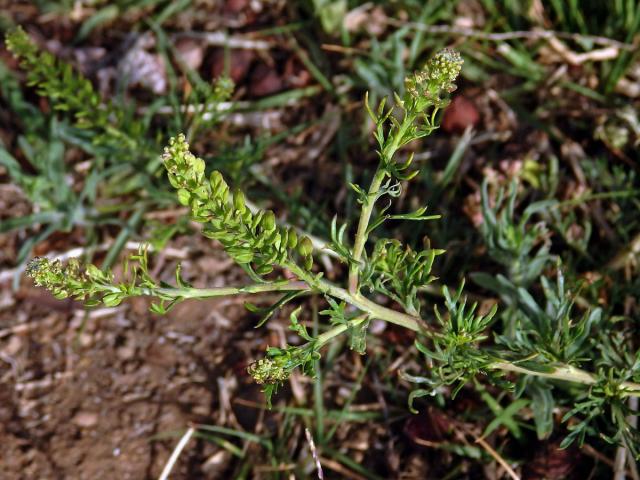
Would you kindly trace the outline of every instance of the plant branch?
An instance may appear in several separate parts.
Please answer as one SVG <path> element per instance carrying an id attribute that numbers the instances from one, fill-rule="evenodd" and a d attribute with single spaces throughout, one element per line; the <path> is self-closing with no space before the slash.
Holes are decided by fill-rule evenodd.
<path id="1" fill-rule="evenodd" d="M 348 292 L 332 285 L 328 282 L 323 282 L 322 288 L 326 288 L 326 293 L 346 301 L 366 312 L 366 314 L 358 317 L 347 324 L 340 324 L 317 337 L 319 347 L 348 330 L 349 325 L 356 326 L 371 317 L 401 326 L 417 332 L 423 330 L 424 321 L 378 305 L 363 298 L 356 298 Z M 586 385 L 595 385 L 598 380 L 594 375 L 584 370 L 568 365 L 557 365 L 550 371 L 543 372 L 522 367 L 512 362 L 497 361 L 490 364 L 487 368 L 491 370 L 498 370 L 539 377 L 560 381 L 564 381 Z M 640 384 L 626 381 L 620 385 L 622 397 L 640 397 Z"/>
<path id="2" fill-rule="evenodd" d="M 553 371 L 548 372 L 536 371 L 521 367 L 511 362 L 498 361 L 491 364 L 488 368 L 494 370 L 500 370 L 552 379 L 566 381 L 588 385 L 593 385 L 597 383 L 597 378 L 592 374 L 584 370 L 568 365 L 559 365 L 554 367 Z M 635 396 L 640 397 L 640 384 L 626 381 L 620 384 L 623 397 L 630 396 Z"/>
<path id="3" fill-rule="evenodd" d="M 412 111 L 406 111 L 402 122 L 396 131 L 388 137 L 380 153 L 381 157 L 380 161 L 371 183 L 366 197 L 363 203 L 355 238 L 352 258 L 353 262 L 350 267 L 349 276 L 349 291 L 353 294 L 357 294 L 359 286 L 358 282 L 360 263 L 368 236 L 367 230 L 376 201 L 380 196 L 379 192 L 385 177 L 388 173 L 385 167 L 391 163 L 395 154 L 400 147 L 400 143 L 405 135 L 406 131 L 412 126 L 416 118 L 416 113 Z"/>
<path id="4" fill-rule="evenodd" d="M 365 201 L 362 207 L 353 249 L 353 262 L 350 267 L 349 276 L 349 291 L 353 294 L 358 293 L 358 281 L 360 265 L 359 265 L 367 238 L 367 229 L 374 208 L 377 195 L 385 175 L 385 171 L 379 165 L 371 184 Z"/>
<path id="5" fill-rule="evenodd" d="M 302 291 L 309 290 L 309 286 L 303 282 L 276 282 L 267 284 L 252 284 L 240 287 L 199 288 L 188 287 L 176 288 L 140 288 L 139 292 L 141 296 L 153 296 L 163 298 L 201 299 L 222 296 L 271 292 L 288 291 Z"/>
<path id="6" fill-rule="evenodd" d="M 335 337 L 345 332 L 349 325 L 357 326 L 368 318 L 374 318 L 388 322 L 416 332 L 423 332 L 432 330 L 430 326 L 422 319 L 380 305 L 358 294 L 354 294 L 330 282 L 311 274 L 294 264 L 288 266 L 302 281 L 277 284 L 259 284 L 236 288 L 190 289 L 158 289 L 166 290 L 170 293 L 179 290 L 183 293 L 183 298 L 205 298 L 222 295 L 249 293 L 257 293 L 271 291 L 302 290 L 316 290 L 344 301 L 365 313 L 347 324 L 339 325 L 322 334 L 318 338 L 318 345 L 322 346 Z M 597 383 L 597 378 L 591 373 L 573 366 L 560 364 L 554 367 L 552 371 L 541 371 L 525 368 L 511 362 L 503 361 L 497 361 L 490 364 L 487 368 L 491 370 L 499 370 L 562 381 L 566 381 L 586 385 L 593 385 Z M 632 382 L 623 382 L 620 386 L 623 396 L 640 397 L 640 384 Z"/>
<path id="7" fill-rule="evenodd" d="M 416 332 L 423 332 L 432 330 L 424 320 L 380 305 L 358 294 L 354 294 L 326 280 L 316 277 L 292 263 L 289 268 L 303 281 L 271 284 L 258 284 L 241 287 L 202 289 L 193 288 L 173 289 L 149 289 L 141 295 L 155 295 L 159 293 L 185 298 L 208 298 L 217 296 L 247 293 L 258 293 L 271 291 L 316 290 L 344 301 L 365 313 L 346 324 L 338 325 L 317 337 L 318 346 L 322 346 L 346 331 L 350 326 L 357 326 L 368 318 L 374 318 L 388 322 Z M 553 367 L 553 371 L 541 371 L 529 369 L 508 361 L 495 361 L 486 368 L 493 370 L 497 370 L 587 385 L 595 385 L 598 380 L 593 374 L 584 370 L 568 365 L 561 364 Z M 640 397 L 640 384 L 626 381 L 620 385 L 622 397 Z"/>
<path id="8" fill-rule="evenodd" d="M 368 317 L 374 318 L 392 323 L 416 332 L 424 332 L 431 329 L 423 319 L 402 313 L 379 305 L 358 294 L 353 294 L 322 279 L 316 278 L 297 268 L 291 268 L 297 275 L 311 286 L 327 294 L 345 301 L 366 313 Z M 552 371 L 543 372 L 522 367 L 514 363 L 505 361 L 497 361 L 490 364 L 487 368 L 491 370 L 499 370 L 562 381 L 566 381 L 586 385 L 593 385 L 597 383 L 597 379 L 593 374 L 581 369 L 568 365 L 560 365 L 554 366 Z M 640 384 L 631 382 L 623 382 L 620 386 L 622 396 L 640 397 Z M 321 335 L 323 343 L 347 330 L 347 325 L 340 325 Z M 364 319 L 359 317 L 351 321 L 356 325 Z"/>
<path id="9" fill-rule="evenodd" d="M 326 332 L 320 335 L 316 339 L 316 344 L 317 348 L 320 348 L 333 339 L 346 331 L 351 327 L 355 327 L 366 321 L 369 316 L 368 314 L 363 314 L 352 320 L 346 323 L 338 325 L 332 328 Z"/>
<path id="10" fill-rule="evenodd" d="M 332 283 L 310 273 L 301 268 L 295 264 L 292 263 L 287 266 L 296 276 L 305 282 L 312 288 L 320 292 L 342 300 L 357 308 L 371 317 L 383 320 L 417 332 L 426 330 L 429 328 L 421 319 L 380 305 L 358 294 L 354 294 Z"/>

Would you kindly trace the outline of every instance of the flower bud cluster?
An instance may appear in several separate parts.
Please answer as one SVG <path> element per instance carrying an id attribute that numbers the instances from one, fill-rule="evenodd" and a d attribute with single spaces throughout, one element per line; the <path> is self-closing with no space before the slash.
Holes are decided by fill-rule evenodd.
<path id="1" fill-rule="evenodd" d="M 91 294 L 95 289 L 97 283 L 105 279 L 105 274 L 99 271 L 95 266 L 91 265 L 84 270 L 80 268 L 80 265 L 77 259 L 71 259 L 66 264 L 62 264 L 59 260 L 52 261 L 46 258 L 36 257 L 28 263 L 26 270 L 27 275 L 33 278 L 35 285 L 43 287 L 50 291 L 57 298 L 61 299 L 71 297 L 84 297 Z"/>
<path id="2" fill-rule="evenodd" d="M 287 380 L 291 374 L 291 370 L 287 369 L 286 366 L 287 362 L 286 357 L 280 356 L 272 358 L 263 358 L 255 362 L 248 367 L 248 372 L 258 384 L 276 384 Z"/>
<path id="3" fill-rule="evenodd" d="M 94 88 L 90 80 L 73 70 L 70 65 L 61 62 L 51 53 L 39 49 L 22 27 L 18 26 L 7 33 L 5 43 L 7 48 L 20 62 L 20 66 L 27 72 L 27 84 L 36 87 L 39 95 L 48 97 L 54 109 L 67 112 L 73 114 L 78 125 L 87 128 L 101 130 L 100 134 L 95 134 L 94 143 L 104 142 L 109 136 L 110 131 L 114 141 L 117 136 L 118 147 L 122 147 L 122 132 L 118 132 L 119 135 L 112 135 L 120 126 L 113 128 L 113 117 L 119 118 L 120 109 L 115 109 L 111 103 L 107 104 L 105 108 L 101 107 L 102 100 L 99 94 Z M 140 125 L 137 121 L 130 120 L 130 132 L 135 132 Z M 127 139 L 132 141 L 131 136 Z"/>
<path id="4" fill-rule="evenodd" d="M 38 53 L 38 48 L 30 39 L 24 30 L 20 27 L 19 27 L 7 33 L 5 42 L 8 50 L 16 55 L 19 55 L 30 60 L 36 57 Z"/>
<path id="5" fill-rule="evenodd" d="M 288 346 L 284 348 L 268 347 L 265 357 L 251 364 L 246 370 L 258 384 L 276 387 L 288 379 L 296 368 L 301 368 L 302 372 L 307 375 L 314 376 L 315 369 L 314 362 L 320 358 L 314 339 L 309 339 L 309 343 L 302 346 Z"/>
<path id="6" fill-rule="evenodd" d="M 405 85 L 406 91 L 405 102 L 414 105 L 417 111 L 423 111 L 428 107 L 433 106 L 439 109 L 449 103 L 445 96 L 456 89 L 455 81 L 460 73 L 462 67 L 463 61 L 459 53 L 450 49 L 443 49 L 427 62 L 423 69 L 409 76 L 405 80 Z"/>

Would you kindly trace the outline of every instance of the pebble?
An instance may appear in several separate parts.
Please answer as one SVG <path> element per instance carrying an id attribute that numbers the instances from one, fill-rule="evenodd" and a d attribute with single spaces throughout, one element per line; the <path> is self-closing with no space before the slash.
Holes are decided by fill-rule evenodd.
<path id="1" fill-rule="evenodd" d="M 76 425 L 83 428 L 90 428 L 96 425 L 98 422 L 99 417 L 97 413 L 89 412 L 79 412 L 73 417 L 72 422 Z"/>

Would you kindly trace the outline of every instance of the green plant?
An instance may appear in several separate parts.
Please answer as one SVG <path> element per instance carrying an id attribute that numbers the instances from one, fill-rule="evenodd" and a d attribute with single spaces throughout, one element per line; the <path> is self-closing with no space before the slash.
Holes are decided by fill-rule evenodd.
<path id="1" fill-rule="evenodd" d="M 248 208 L 243 192 L 231 189 L 218 170 L 207 174 L 205 162 L 191 153 L 183 134 L 171 140 L 161 157 L 179 201 L 190 209 L 192 219 L 203 224 L 203 234 L 220 242 L 230 256 L 248 273 L 254 283 L 245 286 L 201 289 L 188 285 L 177 270 L 175 287 L 158 283 L 149 276 L 145 251 L 130 258 L 132 264 L 121 281 L 91 265 L 63 264 L 35 258 L 27 270 L 37 284 L 50 289 L 58 298 L 73 297 L 94 304 L 116 305 L 129 296 L 147 295 L 158 299 L 152 310 L 161 313 L 185 299 L 249 293 L 282 292 L 282 298 L 271 308 L 264 310 L 262 324 L 275 310 L 298 296 L 313 293 L 324 295 L 329 307 L 321 313 L 330 321 L 324 332 L 313 336 L 299 319 L 300 308 L 290 315 L 290 327 L 305 343 L 267 349 L 265 357 L 250 365 L 249 374 L 263 386 L 268 400 L 297 367 L 313 376 L 322 348 L 343 334 L 349 336 L 351 348 L 363 354 L 370 319 L 382 320 L 418 333 L 417 347 L 427 358 L 425 376 L 404 375 L 412 382 L 422 386 L 410 395 L 410 403 L 422 396 L 451 391 L 454 396 L 466 383 L 483 378 L 520 396 L 528 384 L 531 395 L 546 398 L 552 388 L 565 390 L 572 401 L 564 418 L 576 417 L 564 446 L 595 431 L 596 422 L 606 425 L 606 438 L 635 450 L 639 433 L 626 421 L 628 397 L 640 397 L 640 352 L 619 355 L 613 340 L 591 340 L 588 334 L 597 329 L 617 342 L 625 342 L 626 337 L 613 335 L 614 324 L 604 328 L 602 313 L 597 308 L 586 312 L 576 321 L 573 296 L 566 291 L 562 276 L 558 273 L 556 286 L 542 276 L 546 304 L 543 308 L 528 290 L 533 281 L 523 269 L 530 268 L 539 276 L 550 257 L 544 246 L 535 251 L 536 238 L 542 230 L 529 227 L 527 221 L 536 209 L 525 213 L 521 222 L 514 221 L 513 196 L 505 214 L 500 216 L 485 203 L 486 237 L 494 255 L 508 254 L 518 264 L 508 272 L 512 279 L 493 280 L 492 285 L 515 305 L 513 327 L 490 342 L 488 333 L 498 306 L 482 314 L 476 304 L 468 305 L 461 286 L 453 294 L 443 286 L 446 314 L 435 308 L 433 317 L 421 313 L 426 302 L 419 294 L 434 278 L 431 271 L 435 258 L 443 252 L 426 240 L 418 251 L 389 238 L 378 238 L 372 250 L 367 248 L 372 231 L 389 220 L 421 221 L 435 219 L 436 215 L 425 215 L 426 206 L 405 214 L 390 214 L 388 204 L 377 209 L 378 202 L 385 197 L 396 198 L 418 171 L 411 169 L 412 157 L 399 162 L 397 153 L 404 146 L 433 132 L 437 127 L 437 114 L 447 103 L 462 65 L 460 55 L 445 49 L 429 60 L 423 69 L 407 78 L 405 96 L 396 95 L 390 108 L 383 99 L 375 110 L 365 103 L 374 128 L 379 162 L 368 189 L 352 184 L 361 208 L 353 243 L 346 239 L 347 225 L 332 224 L 330 249 L 349 267 L 346 288 L 326 280 L 313 261 L 314 248 L 310 239 L 291 228 L 279 226 L 274 212 Z M 386 296 L 405 310 L 400 311 L 370 298 L 371 292 Z M 297 280 L 277 278 L 276 269 L 287 269 Z M 540 422 L 548 421 L 549 409 L 540 412 Z M 515 385 L 508 375 L 516 373 L 522 378 Z"/>
<path id="2" fill-rule="evenodd" d="M 8 32 L 6 39 L 7 48 L 19 59 L 21 67 L 27 72 L 27 85 L 36 87 L 39 95 L 49 98 L 55 110 L 66 112 L 73 116 L 76 126 L 83 129 L 91 129 L 95 131 L 95 143 L 107 146 L 115 146 L 120 149 L 140 150 L 139 140 L 144 139 L 144 124 L 139 119 L 129 118 L 131 112 L 121 108 L 111 102 L 104 104 L 88 79 L 73 70 L 71 65 L 58 61 L 51 53 L 39 49 L 21 27 Z"/>
<path id="3" fill-rule="evenodd" d="M 162 146 L 159 139 L 165 137 L 163 126 L 157 127 L 152 124 L 152 115 L 140 114 L 134 102 L 123 102 L 117 98 L 104 101 L 89 79 L 50 53 L 40 49 L 20 26 L 6 33 L 5 44 L 26 73 L 26 84 L 49 101 L 53 111 L 51 115 L 45 115 L 26 101 L 19 83 L 4 65 L 0 64 L 0 93 L 21 122 L 22 132 L 17 138 L 18 149 L 27 158 L 28 166 L 16 159 L 10 148 L 0 143 L 0 165 L 6 168 L 14 183 L 20 187 L 37 212 L 31 215 L 10 219 L 0 225 L 0 233 L 40 225 L 40 229 L 23 244 L 16 260 L 18 265 L 23 265 L 34 245 L 56 232 L 69 232 L 76 227 L 85 229 L 91 243 L 99 241 L 98 228 L 115 224 L 122 229 L 108 256 L 105 266 L 110 266 L 129 235 L 140 227 L 143 212 L 152 208 L 173 203 L 175 198 L 166 192 L 167 184 L 156 176 L 162 167 L 157 152 Z M 211 85 L 193 78 L 195 86 L 191 95 L 184 100 L 185 108 L 179 106 L 181 102 L 175 101 L 174 121 L 194 136 L 204 127 L 209 127 L 221 121 L 216 106 L 230 98 L 234 86 L 230 79 L 222 76 Z M 78 175 L 65 159 L 65 154 L 75 147 L 92 160 L 86 174 Z M 193 115 L 186 114 L 193 103 L 199 106 Z M 129 213 L 124 220 L 119 216 L 123 212 Z"/>

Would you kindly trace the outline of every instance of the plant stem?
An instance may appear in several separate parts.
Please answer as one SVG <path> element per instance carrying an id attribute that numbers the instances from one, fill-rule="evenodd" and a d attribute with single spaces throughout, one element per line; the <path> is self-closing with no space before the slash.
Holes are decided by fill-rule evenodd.
<path id="1" fill-rule="evenodd" d="M 253 284 L 240 287 L 198 288 L 140 288 L 136 293 L 142 296 L 151 296 L 168 299 L 169 298 L 177 298 L 190 299 L 197 298 L 201 299 L 222 296 L 245 294 L 251 294 L 268 292 L 289 291 L 303 291 L 311 289 L 307 283 L 298 281 L 292 282 L 280 282 L 264 284 Z"/>
<path id="2" fill-rule="evenodd" d="M 546 372 L 536 371 L 521 367 L 511 362 L 499 361 L 492 364 L 487 368 L 494 370 L 500 370 L 558 380 L 566 381 L 588 385 L 593 385 L 597 383 L 597 378 L 592 374 L 584 370 L 568 365 L 557 365 L 552 372 Z M 635 396 L 640 397 L 640 384 L 629 382 L 623 382 L 620 386 L 623 397 L 628 396 Z"/>
<path id="3" fill-rule="evenodd" d="M 365 321 L 370 316 L 367 314 L 363 314 L 345 324 L 341 324 L 336 326 L 332 328 L 326 332 L 320 335 L 316 339 L 316 344 L 318 348 L 323 346 L 337 336 L 347 331 L 350 326 L 354 327 L 360 324 Z"/>
<path id="4" fill-rule="evenodd" d="M 316 337 L 320 347 L 349 329 L 349 325 L 356 326 L 370 317 L 388 322 L 416 332 L 430 332 L 431 328 L 420 318 L 382 306 L 358 294 L 354 294 L 304 270 L 292 263 L 288 267 L 301 281 L 286 281 L 268 284 L 254 284 L 241 287 L 201 288 L 138 288 L 136 295 L 164 298 L 210 298 L 220 296 L 281 291 L 317 291 L 344 301 L 361 310 L 364 314 L 346 324 L 339 325 Z M 532 370 L 507 361 L 495 361 L 486 367 L 491 370 L 498 370 L 587 385 L 597 384 L 597 378 L 590 372 L 568 365 L 556 365 L 551 372 Z M 640 383 L 624 382 L 620 386 L 622 397 L 640 397 Z M 115 286 L 113 291 L 119 291 Z"/>
<path id="5" fill-rule="evenodd" d="M 379 196 L 379 191 L 383 181 L 388 172 L 385 168 L 392 160 L 396 152 L 400 148 L 400 144 L 409 128 L 414 122 L 416 118 L 416 113 L 412 111 L 406 111 L 401 124 L 395 131 L 390 132 L 380 154 L 381 158 L 378 166 L 371 183 L 365 200 L 363 203 L 353 247 L 353 262 L 350 266 L 349 277 L 349 292 L 357 295 L 359 287 L 358 282 L 360 263 L 368 235 L 367 231 L 369 223 L 376 201 Z"/>
<path id="6" fill-rule="evenodd" d="M 542 372 L 521 367 L 513 363 L 502 361 L 491 363 L 487 368 L 493 370 L 499 370 L 546 378 L 553 380 L 565 381 L 587 385 L 592 385 L 598 382 L 596 378 L 593 374 L 569 365 L 557 365 L 552 372 Z M 347 331 L 350 325 L 356 326 L 366 320 L 370 315 L 366 314 L 348 322 L 350 324 L 341 324 L 331 329 L 317 337 L 318 347 L 320 347 L 327 343 L 335 337 Z M 620 386 L 622 397 L 640 397 L 640 384 L 629 382 L 623 382 Z M 398 324 L 398 322 L 385 317 L 383 310 L 377 310 L 378 315 L 372 314 L 371 316 L 383 320 Z"/>
<path id="7" fill-rule="evenodd" d="M 153 296 L 166 299 L 173 298 L 210 298 L 220 296 L 281 291 L 317 291 L 344 301 L 360 310 L 364 313 L 349 323 L 355 326 L 369 318 L 374 318 L 392 323 L 416 332 L 425 332 L 432 329 L 421 319 L 380 305 L 362 296 L 358 293 L 354 294 L 304 270 L 291 262 L 287 267 L 302 281 L 286 281 L 267 284 L 254 284 L 241 287 L 201 288 L 139 288 L 135 294 L 143 296 Z M 551 371 L 544 372 L 528 369 L 508 361 L 496 361 L 489 365 L 488 369 L 497 370 L 589 385 L 597 384 L 597 378 L 589 372 L 569 365 L 558 365 Z M 317 337 L 318 345 L 322 346 L 332 339 L 348 330 L 350 324 L 340 324 Z M 640 384 L 624 381 L 620 386 L 622 396 L 640 397 Z M 119 291 L 116 286 L 113 291 Z"/>
<path id="8" fill-rule="evenodd" d="M 350 266 L 349 277 L 349 292 L 356 294 L 358 290 L 359 265 L 367 238 L 367 229 L 374 208 L 377 195 L 385 175 L 385 171 L 379 165 L 371 184 L 365 201 L 363 204 L 354 243 L 353 254 L 353 262 Z"/>
<path id="9" fill-rule="evenodd" d="M 373 318 L 381 319 L 398 325 L 416 332 L 427 330 L 430 328 L 418 318 L 380 305 L 362 296 L 358 293 L 354 294 L 306 271 L 292 262 L 286 266 L 311 288 L 349 303 Z"/>
<path id="10" fill-rule="evenodd" d="M 367 314 L 363 317 L 359 317 L 351 322 L 361 322 L 368 317 L 374 318 L 398 325 L 416 332 L 424 332 L 431 329 L 422 319 L 381 306 L 358 294 L 353 294 L 325 280 L 316 277 L 295 266 L 291 265 L 292 271 L 312 287 L 322 292 L 342 300 L 356 307 Z M 588 385 L 597 383 L 596 376 L 584 370 L 568 365 L 561 365 L 555 366 L 552 372 L 544 372 L 528 369 L 511 362 L 497 361 L 487 367 L 492 370 L 498 370 Z M 348 325 L 338 325 L 317 338 L 321 345 L 338 335 L 342 334 L 348 329 Z M 640 384 L 629 382 L 625 382 L 620 385 L 622 396 L 640 396 Z"/>
<path id="11" fill-rule="evenodd" d="M 595 384 L 596 380 L 592 375 L 585 371 L 568 365 L 557 366 L 553 372 L 537 372 L 537 376 L 562 380 L 572 381 L 587 384 Z M 530 374 L 531 370 L 519 366 L 510 362 L 499 361 L 491 365 L 491 369 L 496 369 L 518 373 Z"/>

